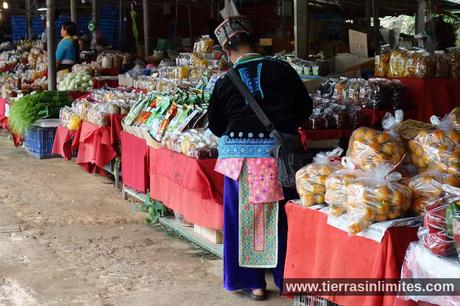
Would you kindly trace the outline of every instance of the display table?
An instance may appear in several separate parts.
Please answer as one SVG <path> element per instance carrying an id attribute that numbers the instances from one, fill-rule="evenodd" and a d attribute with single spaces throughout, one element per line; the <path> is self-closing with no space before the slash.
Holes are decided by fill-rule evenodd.
<path id="1" fill-rule="evenodd" d="M 148 147 L 145 140 L 143 139 L 125 132 L 121 132 L 121 167 L 123 183 L 126 186 L 142 193 L 146 193 L 149 186 L 149 160 L 148 156 L 149 152 Z"/>
<path id="2" fill-rule="evenodd" d="M 287 252 L 284 277 L 288 279 L 311 278 L 374 278 L 378 279 L 387 278 L 400 278 L 400 273 L 406 250 L 410 242 L 417 240 L 417 228 L 407 227 L 395 227 L 388 230 L 381 243 L 362 237 L 355 236 L 349 237 L 347 233 L 327 224 L 327 214 L 311 209 L 305 208 L 289 202 L 286 206 L 288 222 L 288 233 Z M 323 296 L 327 299 L 340 305 L 354 306 L 403 305 L 417 305 L 412 302 L 403 301 L 392 296 Z"/>
<path id="3" fill-rule="evenodd" d="M 443 117 L 454 108 L 460 106 L 460 79 L 400 79 L 402 83 L 406 85 L 408 90 L 408 96 L 410 104 L 410 108 L 417 110 L 417 120 L 429 122 L 432 115 Z"/>
<path id="4" fill-rule="evenodd" d="M 71 160 L 73 153 L 78 147 L 78 142 L 74 142 L 75 136 L 78 140 L 80 138 L 79 134 L 82 130 L 80 129 L 76 131 L 71 131 L 65 127 L 60 124 L 57 128 L 55 136 L 52 150 L 52 154 L 61 155 L 64 159 Z"/>
<path id="5" fill-rule="evenodd" d="M 223 216 L 222 196 L 223 194 L 223 176 L 213 170 L 217 159 L 203 160 L 198 160 L 176 153 L 164 148 L 158 149 L 150 148 L 149 156 L 150 162 L 150 189 L 151 197 L 162 202 L 168 207 L 178 213 L 182 214 L 188 222 L 204 227 L 218 230 L 222 230 Z"/>
<path id="6" fill-rule="evenodd" d="M 87 171 L 91 173 L 96 173 L 105 174 L 103 167 L 116 157 L 116 153 L 111 140 L 110 131 L 109 127 L 100 127 L 88 122 L 83 122 L 78 139 L 77 136 L 74 141 L 78 144 L 78 153 L 76 163 L 83 167 Z"/>

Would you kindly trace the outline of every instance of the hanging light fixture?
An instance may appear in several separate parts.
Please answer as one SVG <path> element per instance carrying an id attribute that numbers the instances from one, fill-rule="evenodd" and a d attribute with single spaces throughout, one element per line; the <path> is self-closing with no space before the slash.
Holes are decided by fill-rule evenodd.
<path id="1" fill-rule="evenodd" d="M 8 9 L 9 7 L 9 5 L 7 1 L 3 1 L 2 7 L 4 8 L 2 9 Z"/>

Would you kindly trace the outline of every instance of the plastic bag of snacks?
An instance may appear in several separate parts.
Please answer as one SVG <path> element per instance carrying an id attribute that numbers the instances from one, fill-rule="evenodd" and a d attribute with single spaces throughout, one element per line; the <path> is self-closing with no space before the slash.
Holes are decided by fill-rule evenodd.
<path id="1" fill-rule="evenodd" d="M 391 51 L 390 63 L 389 66 L 389 76 L 392 77 L 404 77 L 408 55 L 407 50 L 401 49 L 397 49 L 399 50 L 395 50 Z"/>
<path id="2" fill-rule="evenodd" d="M 330 152 L 322 152 L 317 154 L 312 163 L 299 170 L 296 174 L 296 185 L 298 193 L 300 196 L 302 204 L 308 207 L 317 204 L 325 204 L 325 186 L 327 177 L 340 168 L 340 164 L 337 160 L 343 153 L 343 148 L 337 148 Z"/>
<path id="3" fill-rule="evenodd" d="M 384 46 L 383 45 L 379 53 L 375 58 L 375 76 L 380 77 L 384 77 L 388 75 L 389 71 L 389 66 L 391 55 L 391 51 L 388 44 Z"/>
<path id="4" fill-rule="evenodd" d="M 428 171 L 411 178 L 408 185 L 413 191 L 412 205 L 411 210 L 417 215 L 423 214 L 427 210 L 429 209 L 429 205 L 433 203 L 441 197 L 444 194 L 443 183 L 455 187 L 460 187 L 460 180 L 456 176 L 440 172 L 436 170 L 431 171 Z"/>
<path id="5" fill-rule="evenodd" d="M 406 63 L 406 69 L 405 67 L 404 77 L 407 78 L 415 78 L 415 74 L 417 61 L 418 59 L 418 55 L 416 51 L 409 51 Z"/>
<path id="6" fill-rule="evenodd" d="M 418 78 L 423 79 L 434 78 L 435 74 L 435 69 L 436 65 L 435 60 L 431 54 L 427 52 L 423 52 L 418 56 L 416 64 L 415 77 Z"/>
<path id="7" fill-rule="evenodd" d="M 397 172 L 391 173 L 394 167 L 392 164 L 383 164 L 367 172 L 363 177 L 358 178 L 350 183 L 347 188 L 348 198 L 346 206 L 347 210 L 348 230 L 350 234 L 356 234 L 369 227 L 372 223 L 384 221 L 401 217 L 409 209 L 411 200 L 412 192 L 410 188 L 399 183 L 403 175 Z"/>
<path id="8" fill-rule="evenodd" d="M 390 87 L 391 81 L 386 79 L 380 79 L 369 79 L 368 83 L 369 89 L 368 93 L 364 102 L 364 107 L 379 110 L 377 109 L 385 110 L 389 108 L 391 99 L 391 89 Z"/>
<path id="9" fill-rule="evenodd" d="M 342 165 L 344 168 L 336 171 L 326 179 L 325 188 L 326 186 L 325 200 L 329 207 L 329 211 L 330 215 L 335 216 L 339 216 L 346 212 L 346 204 L 348 200 L 348 196 L 347 189 L 351 182 L 359 177 L 364 175 L 364 171 L 357 169 L 356 165 L 348 158 L 344 157 L 342 160 Z"/>
<path id="10" fill-rule="evenodd" d="M 423 228 L 420 229 L 419 234 L 420 241 L 422 241 L 425 247 L 431 250 L 432 253 L 439 256 L 446 257 L 453 255 L 456 253 L 453 237 L 453 225 L 455 220 L 460 220 L 460 189 L 447 185 L 442 185 L 444 196 L 438 199 L 429 205 L 423 219 Z"/>
<path id="11" fill-rule="evenodd" d="M 440 50 L 436 51 L 435 52 L 435 61 L 436 59 L 435 66 L 435 77 L 438 78 L 449 78 L 450 74 L 450 65 L 448 60 L 444 51 Z"/>
<path id="12" fill-rule="evenodd" d="M 403 159 L 405 152 L 402 141 L 394 130 L 403 120 L 403 111 L 395 111 L 395 118 L 390 114 L 386 115 L 382 123 L 386 131 L 382 132 L 376 130 L 364 127 L 358 129 L 354 131 L 350 139 L 349 148 L 347 154 L 356 165 L 365 170 L 371 169 L 382 164 L 390 163 L 395 166 Z"/>
<path id="13" fill-rule="evenodd" d="M 460 130 L 460 107 L 456 107 L 451 111 L 449 115 L 449 119 L 450 119 L 453 125 L 454 129 L 459 130 Z"/>
<path id="14" fill-rule="evenodd" d="M 412 159 L 414 163 L 419 169 L 420 173 L 429 169 L 436 169 L 442 172 L 449 173 L 455 175 L 460 175 L 460 132 L 454 129 L 454 125 L 451 119 L 448 115 L 442 120 L 435 116 L 434 115 L 431 119 L 432 124 L 437 128 L 431 131 L 421 131 L 413 140 L 409 141 L 409 147 L 412 153 Z"/>
<path id="15" fill-rule="evenodd" d="M 408 104 L 407 97 L 407 88 L 402 82 L 398 80 L 395 80 L 391 82 L 390 86 L 391 96 L 391 100 L 392 108 L 395 110 L 402 109 L 406 109 Z"/>
<path id="16" fill-rule="evenodd" d="M 447 57 L 447 59 L 450 65 L 450 77 L 454 79 L 459 79 L 460 77 L 460 50 L 458 49 L 452 49 L 448 52 Z"/>

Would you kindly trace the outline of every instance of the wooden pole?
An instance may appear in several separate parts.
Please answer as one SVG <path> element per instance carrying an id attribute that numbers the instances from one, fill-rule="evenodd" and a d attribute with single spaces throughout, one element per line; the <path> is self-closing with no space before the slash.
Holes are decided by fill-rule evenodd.
<path id="1" fill-rule="evenodd" d="M 426 15 L 427 5 L 426 0 L 419 0 L 418 3 L 418 8 L 416 14 L 416 34 L 425 33 Z"/>
<path id="2" fill-rule="evenodd" d="M 144 36 L 144 50 L 145 56 L 149 56 L 150 52 L 150 26 L 149 7 L 148 0 L 143 0 L 143 16 Z"/>
<path id="3" fill-rule="evenodd" d="M 47 42 L 48 64 L 48 90 L 56 90 L 56 70 L 55 45 L 56 41 L 55 12 L 55 0 L 46 0 L 47 11 L 46 15 L 47 19 L 46 20 Z"/>
<path id="4" fill-rule="evenodd" d="M 71 17 L 71 21 L 75 23 L 76 25 L 77 23 L 77 15 L 76 0 L 70 0 L 70 7 Z"/>
<path id="5" fill-rule="evenodd" d="M 373 38 L 375 50 L 375 53 L 378 52 L 380 46 L 379 43 L 380 19 L 379 21 L 379 0 L 372 0 L 373 20 Z"/>
<path id="6" fill-rule="evenodd" d="M 307 47 L 308 42 L 307 31 L 308 31 L 307 26 L 308 8 L 307 1 L 303 0 L 294 0 L 294 26 L 295 46 L 295 50 L 297 57 L 306 59 L 308 55 Z"/>

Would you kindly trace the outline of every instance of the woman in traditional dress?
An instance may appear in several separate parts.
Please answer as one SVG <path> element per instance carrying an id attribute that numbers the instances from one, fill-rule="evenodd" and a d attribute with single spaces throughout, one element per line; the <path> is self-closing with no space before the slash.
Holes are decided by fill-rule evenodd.
<path id="1" fill-rule="evenodd" d="M 288 189 L 283 190 L 278 182 L 276 160 L 269 155 L 270 149 L 276 144 L 228 76 L 224 75 L 217 81 L 209 103 L 208 113 L 209 119 L 209 127 L 214 134 L 219 137 L 219 159 L 215 170 L 225 175 L 224 191 L 224 287 L 229 291 L 241 290 L 253 300 L 264 300 L 266 287 L 265 274 L 266 269 L 272 269 L 276 286 L 282 290 L 287 233 L 287 222 L 284 207 L 285 201 L 296 197 L 296 191 Z M 242 17 L 233 17 L 223 22 L 215 31 L 218 40 L 232 62 L 236 71 L 274 125 L 281 133 L 296 134 L 298 127 L 310 116 L 312 109 L 312 102 L 302 81 L 294 69 L 287 63 L 258 54 L 256 39 L 246 18 Z"/>

